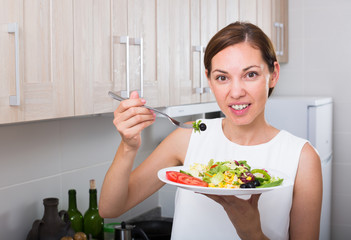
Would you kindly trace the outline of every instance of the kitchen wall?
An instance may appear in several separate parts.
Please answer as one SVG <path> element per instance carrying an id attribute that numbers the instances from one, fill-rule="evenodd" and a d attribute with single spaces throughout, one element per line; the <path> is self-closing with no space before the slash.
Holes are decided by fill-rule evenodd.
<path id="1" fill-rule="evenodd" d="M 346 185 L 349 181 L 349 174 L 351 170 L 351 150 L 350 146 L 351 132 L 351 95 L 349 91 L 351 87 L 351 80 L 349 74 L 351 62 L 351 30 L 350 26 L 351 20 L 351 1 L 345 0 L 290 0 L 289 5 L 289 62 L 281 67 L 280 81 L 275 90 L 275 95 L 296 95 L 319 96 L 333 96 L 334 104 L 333 146 L 334 154 L 333 164 L 332 195 L 332 239 L 348 239 L 351 234 L 351 188 Z"/>
<path id="2" fill-rule="evenodd" d="M 43 209 L 42 199 L 49 197 L 59 197 L 59 210 L 63 209 L 67 210 L 68 204 L 68 190 L 72 188 L 77 190 L 78 209 L 84 214 L 88 206 L 89 179 L 95 179 L 99 195 L 104 176 L 113 159 L 115 152 L 120 141 L 120 137 L 112 122 L 113 114 L 36 122 L 10 125 L 0 125 L 0 239 L 8 239 L 21 240 L 25 238 L 34 220 L 43 218 Z M 143 144 L 137 157 L 135 165 L 140 164 L 143 160 L 174 127 L 164 118 L 157 118 L 155 126 L 147 128 L 142 135 Z M 158 199 L 158 192 L 136 207 L 117 219 L 106 219 L 105 222 L 110 222 L 130 219 L 144 212 L 159 206 Z"/>

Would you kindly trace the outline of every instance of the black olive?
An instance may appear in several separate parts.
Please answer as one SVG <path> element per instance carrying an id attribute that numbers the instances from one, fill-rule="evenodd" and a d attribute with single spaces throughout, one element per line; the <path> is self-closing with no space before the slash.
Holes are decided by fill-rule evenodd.
<path id="1" fill-rule="evenodd" d="M 260 184 L 259 180 L 256 179 L 253 183 L 254 183 L 255 187 L 260 186 Z"/>
<path id="2" fill-rule="evenodd" d="M 253 182 L 249 182 L 245 184 L 247 185 L 247 188 L 255 188 L 256 187 Z"/>
<path id="3" fill-rule="evenodd" d="M 240 188 L 248 188 L 247 184 L 244 183 L 240 185 Z"/>
<path id="4" fill-rule="evenodd" d="M 202 123 L 200 123 L 199 127 L 201 131 L 205 131 L 207 127 L 206 124 Z"/>

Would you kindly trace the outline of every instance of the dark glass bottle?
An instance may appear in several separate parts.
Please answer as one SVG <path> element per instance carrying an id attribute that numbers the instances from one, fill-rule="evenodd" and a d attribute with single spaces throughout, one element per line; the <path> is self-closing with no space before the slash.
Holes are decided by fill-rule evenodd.
<path id="1" fill-rule="evenodd" d="M 42 220 L 35 220 L 33 224 L 32 228 L 28 234 L 26 240 L 36 240 L 40 239 L 51 240 L 55 240 L 60 239 L 65 236 L 69 236 L 74 237 L 74 232 L 70 225 L 68 213 L 62 209 L 59 213 L 58 208 L 59 198 L 46 198 L 43 200 L 44 208 L 44 214 Z"/>
<path id="2" fill-rule="evenodd" d="M 97 199 L 97 192 L 95 184 L 95 180 L 90 180 L 89 199 L 89 207 L 87 211 L 85 212 L 84 217 L 84 231 L 88 238 L 88 239 L 92 239 L 103 240 L 104 238 L 104 219 L 100 217 L 98 210 Z"/>
<path id="3" fill-rule="evenodd" d="M 76 194 L 76 190 L 72 189 L 71 188 L 68 192 L 69 198 L 68 213 L 71 223 L 71 228 L 76 232 L 83 232 L 83 216 L 79 210 L 77 209 Z"/>

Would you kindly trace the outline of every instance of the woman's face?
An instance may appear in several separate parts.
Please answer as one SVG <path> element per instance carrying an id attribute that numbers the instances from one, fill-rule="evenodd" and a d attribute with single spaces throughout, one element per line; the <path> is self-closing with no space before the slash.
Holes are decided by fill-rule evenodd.
<path id="1" fill-rule="evenodd" d="M 269 88 L 274 87 L 278 79 L 279 73 L 279 64 L 275 62 L 275 69 L 273 73 L 269 72 L 268 66 L 263 59 L 260 50 L 252 47 L 249 43 L 243 42 L 226 48 L 216 54 L 212 59 L 212 71 L 208 79 L 210 87 L 214 94 L 219 106 L 227 118 L 231 119 L 235 125 L 247 125 L 259 120 L 264 120 L 264 110 L 268 95 Z"/>

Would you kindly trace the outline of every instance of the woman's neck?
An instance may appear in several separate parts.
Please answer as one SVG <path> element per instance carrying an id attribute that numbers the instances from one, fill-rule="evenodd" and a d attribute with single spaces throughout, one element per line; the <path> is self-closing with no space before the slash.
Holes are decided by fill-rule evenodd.
<path id="1" fill-rule="evenodd" d="M 231 141 L 237 144 L 242 145 L 255 145 L 262 144 L 268 142 L 276 136 L 279 132 L 279 130 L 273 127 L 266 122 L 264 118 L 260 121 L 256 121 L 248 125 L 236 125 L 229 121 L 231 120 L 225 118 L 222 122 L 222 127 L 224 135 Z"/>

